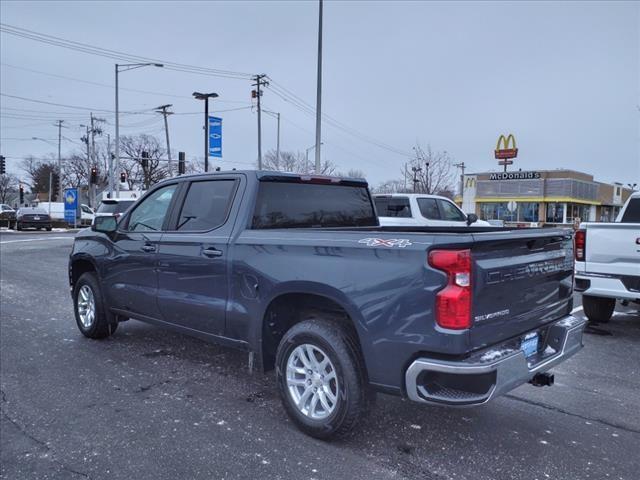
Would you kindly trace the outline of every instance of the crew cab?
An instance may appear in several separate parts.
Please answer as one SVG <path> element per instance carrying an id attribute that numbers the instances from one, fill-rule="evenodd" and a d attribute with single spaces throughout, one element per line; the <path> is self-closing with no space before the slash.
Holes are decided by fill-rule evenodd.
<path id="1" fill-rule="evenodd" d="M 466 214 L 454 203 L 449 199 L 442 196 L 423 194 L 406 194 L 397 193 L 393 194 L 374 194 L 374 201 L 381 226 L 430 226 L 435 227 L 468 226 L 472 224 L 477 227 L 482 226 L 491 226 L 488 222 L 478 219 L 477 214 Z"/>
<path id="2" fill-rule="evenodd" d="M 576 246 L 575 250 L 576 262 L 575 289 L 582 293 L 582 301 L 585 315 L 593 322 L 608 322 L 613 314 L 617 300 L 640 303 L 640 191 L 630 196 L 614 222 L 606 223 L 587 222 L 581 224 L 575 238 Z"/>
<path id="3" fill-rule="evenodd" d="M 122 217 L 97 216 L 94 225 L 76 235 L 69 261 L 69 277 L 76 323 L 83 335 L 97 339 L 113 334 L 122 320 L 134 319 L 248 351 L 250 364 L 265 371 L 273 369 L 285 411 L 302 431 L 321 439 L 350 432 L 367 410 L 376 391 L 400 395 L 424 404 L 466 406 L 482 404 L 527 382 L 540 386 L 554 383 L 548 370 L 580 350 L 585 320 L 572 317 L 573 269 L 573 236 L 569 230 L 468 227 L 381 227 L 365 180 L 261 171 L 233 171 L 175 177 L 155 185 Z"/>

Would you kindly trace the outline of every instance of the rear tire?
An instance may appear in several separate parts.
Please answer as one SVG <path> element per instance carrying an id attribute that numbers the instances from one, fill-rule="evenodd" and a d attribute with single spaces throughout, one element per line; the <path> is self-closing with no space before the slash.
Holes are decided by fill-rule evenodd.
<path id="1" fill-rule="evenodd" d="M 605 323 L 609 321 L 615 308 L 616 300 L 611 298 L 598 297 L 583 295 L 582 302 L 584 309 L 584 313 L 591 322 L 601 323 Z"/>
<path id="2" fill-rule="evenodd" d="M 285 333 L 278 347 L 276 358 L 276 380 L 283 405 L 288 415 L 300 430 L 313 437 L 322 439 L 349 434 L 368 410 L 368 387 L 363 362 L 354 337 L 344 326 L 332 319 L 314 318 L 298 323 Z"/>
<path id="3" fill-rule="evenodd" d="M 111 335 L 116 331 L 118 324 L 115 316 L 108 312 L 96 274 L 92 272 L 87 272 L 80 277 L 74 286 L 73 296 L 74 302 L 74 311 L 77 325 L 82 334 L 88 338 L 97 339 L 105 338 Z"/>
<path id="4" fill-rule="evenodd" d="M 47 226 L 46 231 L 52 231 L 52 227 L 48 227 Z"/>

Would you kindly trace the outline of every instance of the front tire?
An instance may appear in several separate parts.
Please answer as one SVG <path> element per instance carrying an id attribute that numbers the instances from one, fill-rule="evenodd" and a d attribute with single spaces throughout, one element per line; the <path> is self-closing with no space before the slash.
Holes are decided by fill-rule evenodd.
<path id="1" fill-rule="evenodd" d="M 88 338 L 97 339 L 105 338 L 111 335 L 116 331 L 118 323 L 113 315 L 107 311 L 99 283 L 94 272 L 87 272 L 80 277 L 74 286 L 73 298 L 74 300 L 74 311 L 77 325 L 82 334 Z"/>
<path id="2" fill-rule="evenodd" d="M 615 308 L 616 300 L 611 298 L 598 297 L 583 295 L 582 300 L 585 315 L 591 322 L 600 323 L 605 323 L 609 321 Z"/>
<path id="3" fill-rule="evenodd" d="M 281 399 L 286 412 L 299 429 L 311 436 L 322 439 L 348 434 L 365 414 L 368 404 L 367 400 L 368 390 L 363 363 L 353 333 L 349 332 L 342 324 L 330 319 L 310 319 L 297 324 L 285 333 L 279 345 L 276 356 L 276 378 Z"/>
<path id="4" fill-rule="evenodd" d="M 18 222 L 16 222 L 16 229 L 17 231 L 21 231 L 22 229 L 22 225 Z"/>

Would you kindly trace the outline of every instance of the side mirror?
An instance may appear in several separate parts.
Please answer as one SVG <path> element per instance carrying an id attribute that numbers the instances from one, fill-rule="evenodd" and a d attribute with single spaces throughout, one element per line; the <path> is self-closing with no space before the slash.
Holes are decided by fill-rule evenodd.
<path id="1" fill-rule="evenodd" d="M 477 222 L 478 221 L 478 217 L 477 215 L 473 213 L 469 213 L 468 215 L 467 213 L 467 219 L 466 221 L 468 226 L 469 226 L 473 223 Z"/>
<path id="2" fill-rule="evenodd" d="M 116 231 L 117 227 L 117 221 L 115 216 L 101 216 L 95 217 L 94 221 L 90 230 L 105 233 L 112 233 Z"/>

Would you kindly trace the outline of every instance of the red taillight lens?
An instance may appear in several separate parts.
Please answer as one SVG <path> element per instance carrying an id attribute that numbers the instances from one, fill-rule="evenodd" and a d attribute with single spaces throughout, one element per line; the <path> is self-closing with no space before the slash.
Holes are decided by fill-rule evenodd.
<path id="1" fill-rule="evenodd" d="M 574 240 L 575 260 L 578 261 L 585 261 L 586 251 L 586 230 L 577 230 L 575 234 Z"/>
<path id="2" fill-rule="evenodd" d="M 429 265 L 448 274 L 448 285 L 436 295 L 436 306 L 435 311 L 437 324 L 444 328 L 460 330 L 471 328 L 471 310 L 472 292 L 471 269 L 472 264 L 470 250 L 432 250 L 429 254 Z"/>

